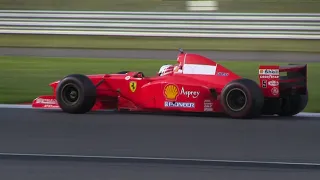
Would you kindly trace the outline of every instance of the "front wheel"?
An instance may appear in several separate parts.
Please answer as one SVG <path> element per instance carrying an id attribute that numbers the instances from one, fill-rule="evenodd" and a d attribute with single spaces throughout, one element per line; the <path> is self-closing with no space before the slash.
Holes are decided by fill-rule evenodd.
<path id="1" fill-rule="evenodd" d="M 252 80 L 248 79 L 239 79 L 234 81 L 233 81 L 226 85 L 222 91 L 221 96 L 221 104 L 226 114 L 233 118 L 252 118 L 260 115 L 262 108 L 264 104 L 264 96 L 260 88 L 257 83 Z"/>
<path id="2" fill-rule="evenodd" d="M 94 84 L 92 82 L 87 76 L 79 74 L 72 74 L 74 75 L 69 75 L 62 79 L 59 83 L 56 92 L 56 98 L 58 103 L 60 107 L 64 112 L 76 114 L 81 113 L 85 113 L 91 110 L 95 103 L 96 99 L 96 88 Z"/>

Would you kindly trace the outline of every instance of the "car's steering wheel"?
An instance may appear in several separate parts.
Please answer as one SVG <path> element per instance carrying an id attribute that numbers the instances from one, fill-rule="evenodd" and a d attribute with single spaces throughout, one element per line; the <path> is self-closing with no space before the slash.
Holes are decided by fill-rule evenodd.
<path id="1" fill-rule="evenodd" d="M 146 76 L 142 73 L 144 72 L 138 72 L 132 77 L 137 78 L 142 78 Z"/>

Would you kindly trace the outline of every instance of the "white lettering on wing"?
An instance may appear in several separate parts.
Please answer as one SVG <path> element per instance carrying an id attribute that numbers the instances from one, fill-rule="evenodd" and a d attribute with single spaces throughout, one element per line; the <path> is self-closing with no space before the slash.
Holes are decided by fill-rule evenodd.
<path id="1" fill-rule="evenodd" d="M 205 100 L 204 103 L 204 111 L 213 111 L 213 107 L 212 109 L 213 103 L 210 101 L 212 100 Z"/>
<path id="2" fill-rule="evenodd" d="M 190 96 L 194 98 L 197 98 L 200 94 L 200 92 L 198 91 L 186 91 L 185 92 L 184 87 L 182 87 L 180 94 L 182 94 L 188 97 L 189 99 Z"/>
<path id="3" fill-rule="evenodd" d="M 36 98 L 36 103 L 45 104 L 49 105 L 53 105 L 57 104 L 57 101 L 54 99 L 48 99 L 38 98 L 37 100 Z"/>
<path id="4" fill-rule="evenodd" d="M 166 101 L 164 105 L 166 107 L 175 107 L 190 108 L 195 108 L 195 104 L 194 103 L 186 102 L 177 102 L 173 103 L 175 102 L 170 102 Z"/>

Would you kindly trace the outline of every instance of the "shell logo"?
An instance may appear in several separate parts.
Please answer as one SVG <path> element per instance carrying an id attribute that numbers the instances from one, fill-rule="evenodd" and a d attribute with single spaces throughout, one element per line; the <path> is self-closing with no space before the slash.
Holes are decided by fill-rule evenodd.
<path id="1" fill-rule="evenodd" d="M 166 98 L 166 99 L 174 101 L 174 99 L 175 101 L 179 93 L 178 87 L 177 86 L 172 84 L 169 84 L 165 86 L 164 90 L 164 94 Z"/>

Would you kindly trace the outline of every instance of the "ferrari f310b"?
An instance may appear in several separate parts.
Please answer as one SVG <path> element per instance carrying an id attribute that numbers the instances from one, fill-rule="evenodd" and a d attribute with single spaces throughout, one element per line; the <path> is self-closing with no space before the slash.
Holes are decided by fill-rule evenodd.
<path id="1" fill-rule="evenodd" d="M 200 55 L 180 52 L 177 59 L 178 63 L 175 67 L 172 72 L 164 76 L 157 75 L 152 77 L 147 77 L 141 72 L 128 71 L 108 74 L 85 75 L 79 74 L 71 74 L 58 81 L 54 82 L 50 84 L 53 90 L 53 95 L 40 96 L 33 101 L 32 106 L 35 108 L 59 108 L 68 113 L 85 113 L 91 111 L 107 109 L 115 109 L 119 111 L 161 112 L 165 111 L 186 112 L 202 112 L 223 113 L 233 118 L 251 118 L 264 115 L 292 116 L 300 112 L 306 107 L 308 100 L 307 77 L 307 65 L 289 65 L 285 66 L 271 65 L 260 65 L 257 71 L 258 75 L 258 82 L 242 77 L 223 66 L 207 58 Z"/>

